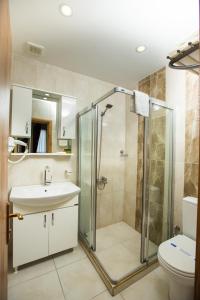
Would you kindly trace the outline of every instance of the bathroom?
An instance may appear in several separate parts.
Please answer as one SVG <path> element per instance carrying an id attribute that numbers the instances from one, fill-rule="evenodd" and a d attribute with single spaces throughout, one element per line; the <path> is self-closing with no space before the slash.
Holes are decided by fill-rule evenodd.
<path id="1" fill-rule="evenodd" d="M 11 43 L 7 109 L 0 117 L 0 135 L 7 138 L 3 149 L 0 144 L 0 152 L 6 161 L 0 160 L 1 187 L 6 193 L 9 206 L 9 226 L 5 243 L 6 255 L 0 243 L 2 276 L 0 282 L 0 300 L 50 299 L 63 300 L 127 300 L 131 299 L 152 300 L 181 300 L 200 299 L 200 271 L 197 266 L 200 259 L 195 253 L 197 239 L 200 235 L 197 230 L 199 155 L 199 5 L 197 0 L 171 1 L 106 1 L 88 0 L 83 2 L 79 0 L 64 1 L 2 0 L 0 13 L 5 11 L 10 17 Z M 1 226 L 7 222 L 0 217 Z M 3 135 L 1 126 L 6 127 Z"/>

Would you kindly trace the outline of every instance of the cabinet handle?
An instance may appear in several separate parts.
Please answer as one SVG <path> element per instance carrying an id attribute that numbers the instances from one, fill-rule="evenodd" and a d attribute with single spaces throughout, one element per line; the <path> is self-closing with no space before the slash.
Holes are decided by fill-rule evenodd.
<path id="1" fill-rule="evenodd" d="M 44 222 L 43 225 L 45 229 L 46 227 L 46 223 L 47 219 L 45 214 L 44 216 Z"/>
<path id="2" fill-rule="evenodd" d="M 29 122 L 27 121 L 25 126 L 25 130 L 26 134 L 28 134 L 29 128 Z"/>
<path id="3" fill-rule="evenodd" d="M 54 226 L 54 213 L 52 213 L 52 226 Z"/>
<path id="4" fill-rule="evenodd" d="M 64 126 L 63 129 L 63 138 L 65 136 L 66 130 Z"/>

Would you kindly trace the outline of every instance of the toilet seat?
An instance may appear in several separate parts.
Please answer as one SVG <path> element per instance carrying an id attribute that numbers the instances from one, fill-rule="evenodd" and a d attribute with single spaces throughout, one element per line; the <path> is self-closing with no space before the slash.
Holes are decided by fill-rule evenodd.
<path id="1" fill-rule="evenodd" d="M 173 274 L 177 277 L 184 279 L 190 280 L 194 280 L 195 276 L 195 274 L 193 273 L 185 273 L 172 267 L 163 260 L 159 255 L 158 253 L 158 260 L 161 266 L 167 271 L 172 274 Z"/>
<path id="2" fill-rule="evenodd" d="M 182 277 L 189 278 L 194 278 L 195 270 L 195 251 L 196 245 L 195 241 L 183 235 L 179 235 L 164 242 L 159 246 L 158 253 L 158 258 L 161 264 L 167 269 L 171 272 Z"/>

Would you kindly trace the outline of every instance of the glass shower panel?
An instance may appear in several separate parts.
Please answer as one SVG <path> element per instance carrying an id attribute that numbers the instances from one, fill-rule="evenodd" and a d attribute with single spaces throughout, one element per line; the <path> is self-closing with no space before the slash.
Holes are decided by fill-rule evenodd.
<path id="1" fill-rule="evenodd" d="M 114 285 L 119 284 L 127 277 L 142 269 L 155 259 L 159 244 L 170 237 L 172 229 L 171 211 L 172 165 L 172 119 L 173 111 L 162 101 L 154 99 L 150 100 L 150 114 L 148 118 L 141 117 L 134 112 L 134 99 L 131 92 L 120 88 L 115 88 L 92 104 L 92 108 L 79 115 L 79 181 L 81 189 L 80 202 L 79 230 L 81 237 L 87 244 L 88 253 L 97 264 L 108 280 Z"/>
<path id="2" fill-rule="evenodd" d="M 138 156 L 138 120 L 138 115 L 133 112 L 133 98 L 129 95 L 122 93 L 115 93 L 98 103 L 98 147 L 97 182 L 97 219 L 96 250 L 95 255 L 113 283 L 119 282 L 123 278 L 135 270 L 141 268 L 140 257 L 141 227 L 135 225 L 139 222 L 140 215 L 136 216 L 137 202 L 139 201 L 137 188 L 138 178 L 138 165 L 137 161 L 141 155 Z"/>
<path id="3" fill-rule="evenodd" d="M 151 111 L 149 123 L 149 142 L 148 167 L 148 180 L 147 185 L 149 198 L 148 202 L 147 241 L 147 258 L 150 258 L 157 254 L 157 250 L 159 245 L 170 237 L 171 223 L 171 215 L 170 211 L 171 205 L 171 192 L 172 170 L 172 110 L 153 103 L 151 105 Z"/>
<path id="4" fill-rule="evenodd" d="M 83 238 L 91 248 L 95 249 L 95 222 L 93 190 L 93 129 L 93 110 L 90 110 L 85 113 L 79 116 L 79 183 L 81 191 L 79 201 L 80 206 L 79 211 L 79 232 Z"/>

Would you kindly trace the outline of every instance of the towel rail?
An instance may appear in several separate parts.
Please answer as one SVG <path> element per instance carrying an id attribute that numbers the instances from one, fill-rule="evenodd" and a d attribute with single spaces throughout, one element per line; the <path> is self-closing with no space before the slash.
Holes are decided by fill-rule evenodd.
<path id="1" fill-rule="evenodd" d="M 182 50 L 177 50 L 177 54 L 174 56 L 167 56 L 167 60 L 168 58 L 170 60 L 169 65 L 170 68 L 182 70 L 193 69 L 200 68 L 200 63 L 190 56 L 192 53 L 198 50 L 200 45 L 199 42 L 194 43 L 190 42 L 188 44 L 189 48 Z M 192 60 L 198 62 L 193 64 L 189 64 L 187 65 L 180 61 L 185 58 L 188 57 Z"/>

